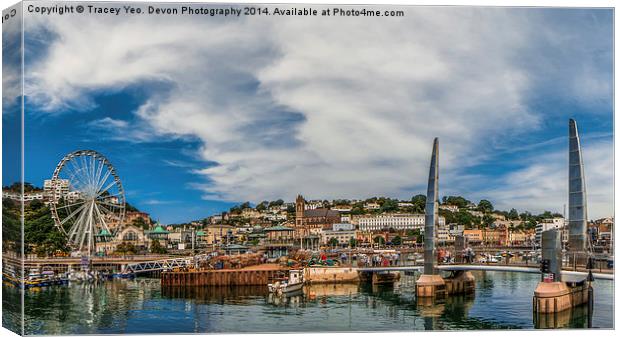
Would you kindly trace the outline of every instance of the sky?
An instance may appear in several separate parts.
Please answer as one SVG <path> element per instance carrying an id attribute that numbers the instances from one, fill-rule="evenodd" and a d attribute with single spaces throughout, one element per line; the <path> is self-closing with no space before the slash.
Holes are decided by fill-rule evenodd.
<path id="1" fill-rule="evenodd" d="M 54 16 L 26 15 L 25 24 L 25 178 L 40 186 L 65 154 L 78 149 L 93 149 L 105 155 L 117 169 L 129 202 L 167 224 L 204 218 L 242 202 L 282 199 L 292 202 L 297 193 L 311 199 L 361 198 L 384 196 L 406 199 L 425 193 L 433 138 L 439 137 L 440 195 L 461 195 L 473 201 L 489 198 L 498 209 L 540 212 L 547 210 L 561 213 L 567 201 L 568 118 L 576 118 L 582 139 L 590 219 L 613 215 L 613 39 L 613 11 L 605 9 L 433 7 L 402 7 L 406 16 L 398 18 L 147 16 Z M 19 90 L 5 90 L 3 120 L 7 119 Z"/>

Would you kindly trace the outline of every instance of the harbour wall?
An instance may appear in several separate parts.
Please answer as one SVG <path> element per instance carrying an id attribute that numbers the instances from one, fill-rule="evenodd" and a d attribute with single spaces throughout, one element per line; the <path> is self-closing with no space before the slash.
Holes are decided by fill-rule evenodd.
<path id="1" fill-rule="evenodd" d="M 357 268 L 353 267 L 306 267 L 304 270 L 304 280 L 308 283 L 312 284 L 321 283 L 346 283 L 359 282 L 360 280 Z"/>
<path id="2" fill-rule="evenodd" d="M 161 275 L 161 282 L 162 286 L 253 286 L 261 285 L 265 286 L 270 283 L 281 274 L 282 269 L 254 270 L 245 270 L 227 269 L 225 270 L 214 270 L 163 272 Z"/>

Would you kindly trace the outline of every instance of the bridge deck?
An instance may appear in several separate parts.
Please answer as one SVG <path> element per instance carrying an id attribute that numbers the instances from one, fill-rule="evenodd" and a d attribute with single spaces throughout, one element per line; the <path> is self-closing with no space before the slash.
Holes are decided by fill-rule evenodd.
<path id="1" fill-rule="evenodd" d="M 523 273 L 540 273 L 539 268 L 515 266 L 497 265 L 477 265 L 474 264 L 470 265 L 440 265 L 436 267 L 440 270 L 451 271 L 467 270 L 492 271 L 516 272 Z M 392 266 L 390 267 L 378 267 L 358 268 L 358 271 L 364 271 L 368 272 L 377 271 L 422 271 L 424 266 Z M 583 277 L 587 276 L 587 272 L 569 271 L 564 270 L 561 274 L 574 277 Z M 611 280 L 615 279 L 613 274 L 599 273 L 593 273 L 595 279 Z"/>

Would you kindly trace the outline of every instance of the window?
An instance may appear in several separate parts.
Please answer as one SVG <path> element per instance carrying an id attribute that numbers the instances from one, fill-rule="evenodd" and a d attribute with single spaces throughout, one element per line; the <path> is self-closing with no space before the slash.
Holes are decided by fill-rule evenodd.
<path id="1" fill-rule="evenodd" d="M 124 234 L 123 239 L 125 241 L 136 241 L 138 238 L 138 236 L 136 232 L 132 231 L 129 231 Z"/>

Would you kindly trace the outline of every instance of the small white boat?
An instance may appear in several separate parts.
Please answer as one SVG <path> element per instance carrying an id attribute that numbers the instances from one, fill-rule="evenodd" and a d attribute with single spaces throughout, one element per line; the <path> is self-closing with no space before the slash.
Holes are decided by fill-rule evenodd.
<path id="1" fill-rule="evenodd" d="M 303 270 L 290 270 L 288 278 L 268 284 L 268 286 L 270 293 L 280 294 L 278 295 L 290 293 L 301 290 L 303 287 L 304 282 L 303 275 Z"/>

